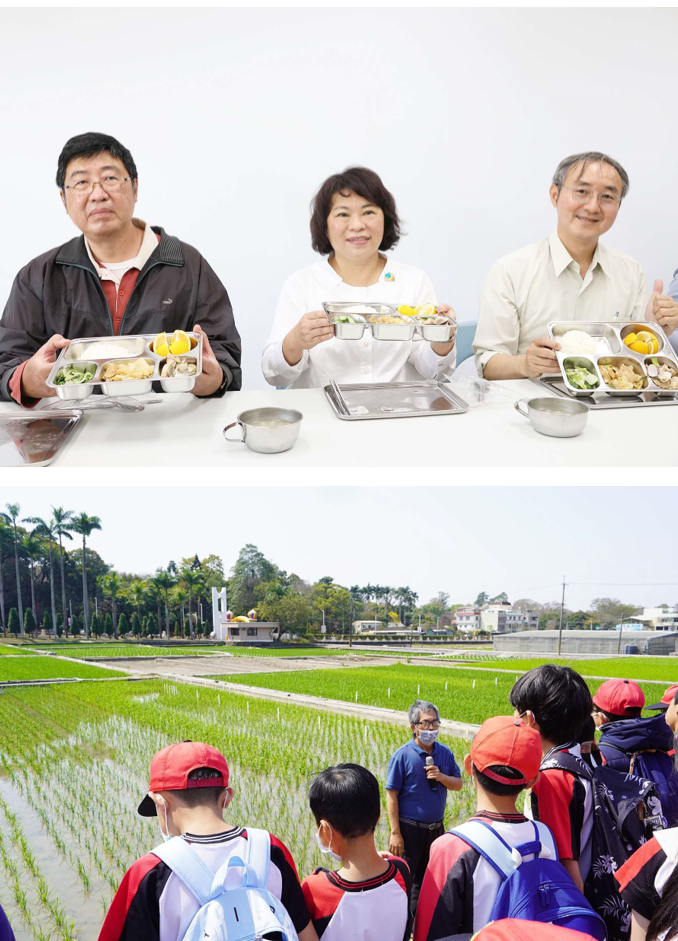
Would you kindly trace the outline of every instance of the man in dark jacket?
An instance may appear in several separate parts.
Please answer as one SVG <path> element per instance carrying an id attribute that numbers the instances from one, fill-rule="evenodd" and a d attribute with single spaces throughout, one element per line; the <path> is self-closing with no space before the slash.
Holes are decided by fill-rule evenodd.
<path id="1" fill-rule="evenodd" d="M 632 680 L 612 679 L 603 683 L 593 697 L 595 724 L 602 730 L 599 746 L 607 765 L 619 771 L 654 780 L 662 805 L 663 813 L 671 827 L 678 825 L 678 782 L 675 777 L 672 758 L 668 755 L 674 749 L 674 738 L 663 713 L 647 718 L 642 718 L 641 713 L 645 703 L 645 696 L 639 685 Z"/>
<path id="2" fill-rule="evenodd" d="M 138 175 L 131 153 L 111 136 L 89 132 L 68 140 L 58 160 L 57 183 L 64 208 L 83 235 L 32 260 L 18 273 L 0 323 L 0 398 L 11 399 L 28 406 L 55 392 L 44 384 L 61 348 L 77 337 L 186 331 L 204 334 L 202 369 L 192 392 L 199 396 L 216 396 L 241 387 L 241 345 L 227 292 L 211 268 L 195 248 L 132 216 L 138 196 Z"/>

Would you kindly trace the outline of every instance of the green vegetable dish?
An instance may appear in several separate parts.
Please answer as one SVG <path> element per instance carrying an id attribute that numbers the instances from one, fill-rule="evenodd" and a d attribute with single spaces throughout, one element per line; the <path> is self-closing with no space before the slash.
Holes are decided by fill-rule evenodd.
<path id="1" fill-rule="evenodd" d="M 576 388 L 583 390 L 593 389 L 599 387 L 599 381 L 596 375 L 584 367 L 574 367 L 565 369 L 566 377 L 571 385 Z"/>
<path id="2" fill-rule="evenodd" d="M 354 324 L 359 322 L 353 317 L 349 315 L 342 315 L 334 317 L 334 323 L 343 324 Z"/>
<path id="3" fill-rule="evenodd" d="M 96 370 L 95 366 L 78 367 L 74 365 L 69 365 L 60 370 L 54 378 L 54 385 L 77 384 L 83 384 L 93 380 Z"/>

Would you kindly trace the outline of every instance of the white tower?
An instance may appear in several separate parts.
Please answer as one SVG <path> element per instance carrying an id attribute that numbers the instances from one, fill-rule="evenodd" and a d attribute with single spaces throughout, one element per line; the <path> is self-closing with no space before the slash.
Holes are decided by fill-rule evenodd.
<path id="1" fill-rule="evenodd" d="M 212 612 L 213 628 L 215 639 L 223 640 L 226 639 L 225 634 L 225 628 L 222 630 L 222 621 L 226 622 L 227 602 L 227 591 L 224 586 L 219 592 L 216 587 L 212 587 Z"/>

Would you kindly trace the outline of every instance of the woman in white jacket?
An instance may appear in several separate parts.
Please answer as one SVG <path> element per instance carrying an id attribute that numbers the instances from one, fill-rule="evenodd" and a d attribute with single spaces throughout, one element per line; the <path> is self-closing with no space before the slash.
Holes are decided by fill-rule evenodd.
<path id="1" fill-rule="evenodd" d="M 435 290 L 424 270 L 389 258 L 385 253 L 397 245 L 401 232 L 394 197 L 384 186 L 378 175 L 369 169 L 357 167 L 332 176 L 323 183 L 313 200 L 311 224 L 312 248 L 327 258 L 300 270 L 287 279 L 279 297 L 273 325 L 262 355 L 262 371 L 270 385 L 300 388 L 323 387 L 331 378 L 344 383 L 390 382 L 449 377 L 454 372 L 456 357 L 454 338 L 449 343 L 429 343 L 417 334 L 409 341 L 376 341 L 368 330 L 359 341 L 338 340 L 322 308 L 322 302 L 348 301 L 357 303 L 437 304 Z M 446 305 L 438 304 L 440 311 L 454 318 L 454 311 Z"/>

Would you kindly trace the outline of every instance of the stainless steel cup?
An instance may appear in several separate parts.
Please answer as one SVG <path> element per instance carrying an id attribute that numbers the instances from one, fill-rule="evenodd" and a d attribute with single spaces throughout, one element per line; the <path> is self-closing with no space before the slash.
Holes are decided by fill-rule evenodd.
<path id="1" fill-rule="evenodd" d="M 551 397 L 524 399 L 517 401 L 514 406 L 517 411 L 529 420 L 536 431 L 545 435 L 560 437 L 569 437 L 579 435 L 585 427 L 589 410 L 588 406 L 581 402 L 574 400 L 558 399 Z"/>
<path id="2" fill-rule="evenodd" d="M 273 407 L 246 410 L 238 415 L 236 421 L 226 426 L 222 431 L 226 441 L 238 441 L 245 444 L 253 451 L 263 453 L 274 453 L 286 451 L 293 447 L 297 440 L 303 415 L 297 410 Z M 240 428 L 241 438 L 232 438 L 227 435 L 228 430 L 237 426 Z"/>

